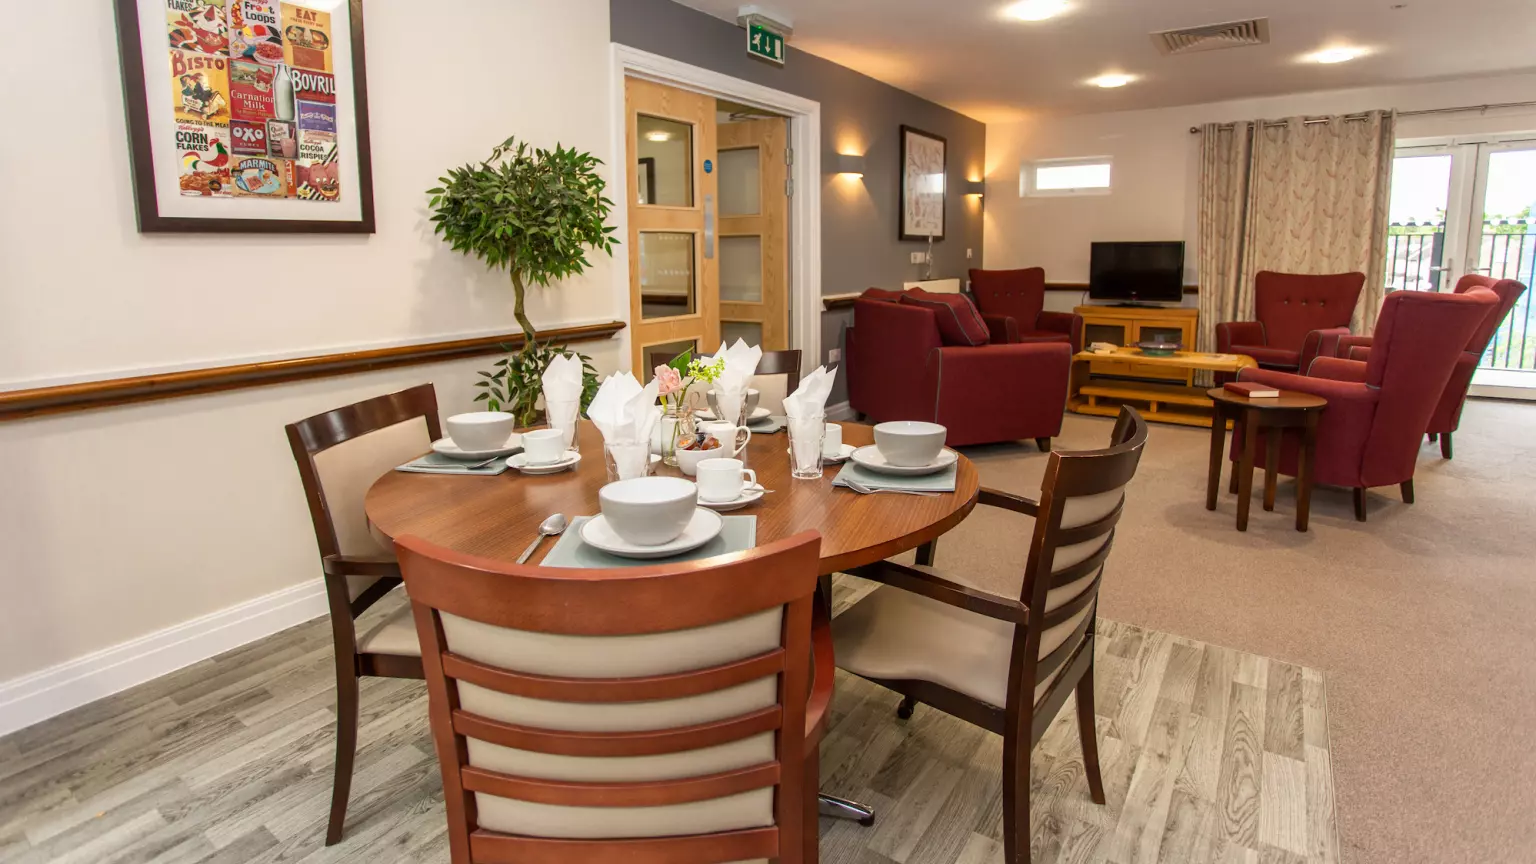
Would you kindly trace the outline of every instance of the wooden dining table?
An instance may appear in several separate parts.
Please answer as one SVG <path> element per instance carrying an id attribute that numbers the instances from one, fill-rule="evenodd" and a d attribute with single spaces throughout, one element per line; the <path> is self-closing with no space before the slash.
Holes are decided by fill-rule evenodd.
<path id="1" fill-rule="evenodd" d="M 462 553 L 500 560 L 515 560 L 538 534 L 540 524 L 554 512 L 568 518 L 599 513 L 598 490 L 608 482 L 600 435 L 590 421 L 582 421 L 576 441 L 583 458 L 574 469 L 548 475 L 524 475 L 513 469 L 495 476 L 461 476 L 391 471 L 373 483 L 365 498 L 365 512 L 373 529 L 390 540 L 411 534 Z M 805 480 L 791 478 L 787 432 L 753 435 L 746 448 L 746 462 L 768 492 L 759 501 L 729 514 L 757 516 L 756 542 L 763 545 L 809 529 L 821 533 L 820 567 L 822 575 L 873 563 L 933 541 L 965 519 L 977 502 L 980 485 L 976 466 L 962 454 L 958 461 L 955 492 L 929 497 L 891 493 L 861 494 L 831 484 L 840 466 L 826 465 L 821 479 Z M 857 446 L 874 443 L 871 426 L 842 423 L 843 442 Z M 547 540 L 529 563 L 539 563 L 555 543 Z M 679 468 L 658 465 L 655 473 L 682 477 Z"/>

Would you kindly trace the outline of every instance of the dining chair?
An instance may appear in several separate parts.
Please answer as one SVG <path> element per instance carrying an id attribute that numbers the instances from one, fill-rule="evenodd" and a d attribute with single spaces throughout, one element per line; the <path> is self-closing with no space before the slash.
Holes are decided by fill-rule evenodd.
<path id="1" fill-rule="evenodd" d="M 755 389 L 759 390 L 759 406 L 768 408 L 772 414 L 783 414 L 783 399 L 798 388 L 801 375 L 801 351 L 797 349 L 785 350 L 763 352 L 751 385 Z"/>
<path id="2" fill-rule="evenodd" d="M 820 536 L 804 532 L 741 554 L 696 561 L 610 569 L 542 568 L 468 556 L 407 536 L 396 544 L 424 656 L 430 723 L 442 775 L 453 864 L 477 862 L 630 862 L 634 864 L 698 864 L 769 859 L 790 863 L 816 860 L 818 752 L 833 680 L 829 630 L 812 626 Z"/>
<path id="3" fill-rule="evenodd" d="M 403 583 L 392 549 L 370 530 L 363 508 L 365 492 L 378 477 L 427 450 L 441 435 L 435 391 L 431 384 L 426 384 L 329 411 L 288 425 L 285 430 L 299 471 L 318 546 L 329 607 L 334 649 L 337 693 L 337 743 L 332 803 L 325 844 L 332 845 L 342 838 L 357 745 L 360 676 L 422 679 L 420 651 L 408 606 L 403 604 L 359 632 L 358 617 Z"/>
<path id="4" fill-rule="evenodd" d="M 1030 844 L 1030 759 L 1032 750 L 1070 696 L 1074 693 L 1086 777 L 1093 802 L 1105 804 L 1094 722 L 1094 642 L 1096 605 L 1104 567 L 1125 502 L 1125 489 L 1135 472 L 1148 435 L 1147 423 L 1134 409 L 1123 406 L 1106 449 L 1050 452 L 1039 500 L 983 488 L 977 502 L 1034 518 L 1032 537 L 1017 598 L 985 592 L 961 574 L 933 568 L 934 547 L 919 549 L 919 567 L 885 561 L 846 572 L 884 583 L 832 621 L 837 666 L 903 695 L 897 715 L 906 720 L 920 702 L 1003 736 L 1004 860 L 1012 864 L 1028 864 Z"/>

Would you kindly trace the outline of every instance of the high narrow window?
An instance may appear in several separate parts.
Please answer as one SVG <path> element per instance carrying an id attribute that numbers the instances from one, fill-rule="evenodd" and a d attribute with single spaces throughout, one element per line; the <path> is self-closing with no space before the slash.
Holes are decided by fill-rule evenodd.
<path id="1" fill-rule="evenodd" d="M 1108 157 L 1041 160 L 1025 164 L 1021 171 L 1021 196 L 1059 196 L 1089 194 L 1107 194 L 1111 191 L 1112 171 L 1112 160 Z"/>

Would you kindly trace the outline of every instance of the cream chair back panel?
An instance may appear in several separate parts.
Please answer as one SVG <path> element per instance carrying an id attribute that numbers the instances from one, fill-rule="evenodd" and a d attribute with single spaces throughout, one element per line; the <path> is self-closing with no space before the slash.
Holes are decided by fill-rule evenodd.
<path id="1" fill-rule="evenodd" d="M 417 417 L 342 443 L 314 455 L 314 463 L 341 554 L 362 556 L 393 555 L 393 550 L 369 527 L 363 507 L 367 491 L 378 478 L 429 450 L 431 443 L 425 418 Z M 376 577 L 348 577 L 350 595 L 354 598 L 375 581 Z"/>

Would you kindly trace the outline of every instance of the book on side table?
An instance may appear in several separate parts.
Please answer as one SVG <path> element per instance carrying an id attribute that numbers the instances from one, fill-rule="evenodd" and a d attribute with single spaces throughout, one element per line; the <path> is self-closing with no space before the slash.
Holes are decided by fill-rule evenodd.
<path id="1" fill-rule="evenodd" d="M 1281 394 L 1279 390 L 1270 386 L 1251 382 L 1228 382 L 1223 385 L 1224 389 L 1230 392 L 1250 398 L 1276 398 Z"/>

